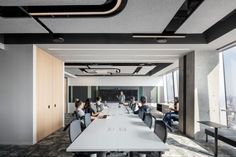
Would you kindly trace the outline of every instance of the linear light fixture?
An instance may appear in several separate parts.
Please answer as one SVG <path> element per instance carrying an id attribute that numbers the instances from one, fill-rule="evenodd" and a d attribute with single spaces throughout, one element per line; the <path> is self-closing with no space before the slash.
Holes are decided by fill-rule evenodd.
<path id="1" fill-rule="evenodd" d="M 113 48 L 115 49 L 108 48 L 110 49 L 102 48 L 87 48 L 89 49 L 83 48 L 48 48 L 48 50 L 53 51 L 189 51 L 192 49 L 186 48 L 153 48 L 149 49 L 139 48 L 141 49 L 135 48 L 136 49 L 132 48 L 128 49 L 129 48 L 117 49 Z"/>
<path id="2" fill-rule="evenodd" d="M 38 12 L 28 13 L 32 16 L 65 16 L 70 15 L 74 16 L 79 15 L 106 15 L 114 12 L 121 6 L 122 2 L 122 0 L 117 0 L 117 2 L 115 6 L 111 9 L 106 11 L 100 12 Z"/>
<path id="3" fill-rule="evenodd" d="M 173 39 L 171 38 L 178 39 L 182 39 L 187 37 L 184 35 L 172 35 L 174 36 L 170 35 L 171 36 L 167 35 L 169 36 L 165 35 L 132 35 L 133 38 L 159 38 L 163 39 L 161 38 L 169 39 Z"/>

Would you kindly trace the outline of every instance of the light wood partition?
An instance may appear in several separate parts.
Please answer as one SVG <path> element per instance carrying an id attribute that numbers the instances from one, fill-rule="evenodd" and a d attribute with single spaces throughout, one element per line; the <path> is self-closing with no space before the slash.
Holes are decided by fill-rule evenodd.
<path id="1" fill-rule="evenodd" d="M 67 101 L 68 97 L 68 79 L 66 78 L 64 78 L 64 113 L 67 113 L 68 111 L 68 103 L 67 105 L 68 99 Z"/>
<path id="2" fill-rule="evenodd" d="M 52 56 L 41 49 L 37 48 L 37 84 L 36 86 L 37 90 L 36 111 L 37 117 L 36 115 L 37 123 L 37 141 L 41 140 L 42 139 L 63 126 L 63 62 Z"/>

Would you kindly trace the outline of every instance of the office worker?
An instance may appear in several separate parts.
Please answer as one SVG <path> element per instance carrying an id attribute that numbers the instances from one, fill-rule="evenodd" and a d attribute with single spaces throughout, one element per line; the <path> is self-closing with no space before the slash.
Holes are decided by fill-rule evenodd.
<path id="1" fill-rule="evenodd" d="M 91 106 L 91 102 L 89 98 L 87 99 L 86 99 L 84 107 L 84 112 L 86 113 L 90 113 L 92 121 L 94 119 L 96 119 L 96 118 L 99 114 L 99 112 L 96 113 L 92 108 Z"/>
<path id="2" fill-rule="evenodd" d="M 121 104 L 125 104 L 125 96 L 123 92 L 124 91 L 120 91 L 120 95 L 118 96 L 117 97 L 120 105 Z"/>
<path id="3" fill-rule="evenodd" d="M 138 104 L 139 110 L 143 110 L 145 112 L 149 112 L 150 110 L 149 106 L 147 105 L 147 101 L 145 96 L 141 96 L 139 106 Z"/>
<path id="4" fill-rule="evenodd" d="M 81 101 L 77 101 L 75 102 L 75 106 L 76 110 L 75 108 L 75 114 L 77 119 L 82 119 L 80 118 L 84 117 L 85 113 L 84 110 L 84 106 L 85 104 Z"/>
<path id="5" fill-rule="evenodd" d="M 169 106 L 170 112 L 166 113 L 163 119 L 163 120 L 167 125 L 167 126 L 171 128 L 172 127 L 172 123 L 175 121 L 177 121 L 178 123 L 179 119 L 179 114 L 178 116 L 179 108 L 179 101 L 178 97 L 175 97 L 174 100 L 174 108 L 170 107 Z"/>
<path id="6" fill-rule="evenodd" d="M 129 106 L 134 113 L 134 114 L 138 114 L 138 110 L 139 110 L 138 104 L 135 100 L 135 98 L 136 97 L 132 96 L 129 103 Z"/>
<path id="7" fill-rule="evenodd" d="M 97 111 L 97 112 L 101 112 L 103 110 L 104 106 L 105 105 L 101 102 L 102 100 L 102 99 L 99 95 L 96 99 L 96 105 L 95 103 Z"/>

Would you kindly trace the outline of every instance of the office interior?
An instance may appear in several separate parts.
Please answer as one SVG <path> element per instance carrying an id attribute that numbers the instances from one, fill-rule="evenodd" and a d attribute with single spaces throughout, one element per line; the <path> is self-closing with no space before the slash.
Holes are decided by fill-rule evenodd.
<path id="1" fill-rule="evenodd" d="M 50 0 L 46 1 L 24 0 L 0 0 L 0 156 L 83 156 L 84 151 L 79 147 L 71 151 L 72 146 L 76 148 L 76 143 L 82 143 L 87 141 L 79 141 L 91 127 L 95 128 L 93 134 L 96 135 L 96 122 L 127 118 L 127 123 L 132 120 L 131 115 L 140 123 L 140 127 L 154 135 L 157 120 L 165 123 L 166 141 L 162 141 L 158 135 L 154 139 L 146 138 L 145 142 L 150 145 L 150 151 L 141 147 L 126 148 L 125 141 L 109 139 L 104 136 L 102 140 L 117 144 L 118 149 L 99 148 L 100 139 L 89 139 L 90 135 L 86 135 L 91 144 L 96 143 L 93 150 L 88 143 L 87 156 L 100 156 L 95 150 L 104 151 L 103 156 L 113 157 L 120 156 L 148 156 L 161 156 L 165 157 L 186 156 L 200 157 L 205 156 L 236 156 L 236 85 L 235 81 L 236 51 L 236 0 L 104 0 Z M 96 119 L 78 135 L 75 141 L 70 141 L 70 125 L 76 118 L 74 112 L 76 98 L 84 102 L 89 98 L 94 105 L 98 96 L 102 97 L 102 103 L 109 105 L 104 109 L 119 113 L 114 116 L 108 114 L 106 118 Z M 151 130 L 146 126 L 144 121 L 129 107 L 130 100 L 133 96 L 139 105 L 141 97 L 145 97 L 146 103 L 151 110 L 152 122 Z M 164 118 L 168 113 L 173 112 L 170 108 L 175 105 L 175 98 L 178 98 L 178 120 L 169 120 L 171 127 Z M 117 96 L 122 91 L 126 97 L 125 104 L 119 105 Z M 155 145 L 151 148 L 151 143 L 155 139 L 159 142 Z M 128 133 L 130 125 L 123 126 Z M 157 147 L 159 143 L 163 145 L 163 149 Z M 141 133 L 139 137 L 145 138 L 145 134 Z M 114 133 L 113 137 L 122 135 Z M 113 128 L 117 127 L 114 120 Z M 119 106 L 115 110 L 113 106 Z M 134 129 L 131 133 L 136 134 Z"/>

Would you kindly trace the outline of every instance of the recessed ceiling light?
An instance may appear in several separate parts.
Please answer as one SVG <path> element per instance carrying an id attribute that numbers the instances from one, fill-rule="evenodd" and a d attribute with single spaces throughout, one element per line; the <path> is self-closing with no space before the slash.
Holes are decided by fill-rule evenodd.
<path id="1" fill-rule="evenodd" d="M 58 43 L 63 43 L 64 42 L 64 38 L 63 37 L 58 35 L 54 35 L 53 38 L 53 42 Z"/>
<path id="2" fill-rule="evenodd" d="M 167 43 L 167 39 L 165 38 L 159 38 L 155 40 L 157 41 L 157 42 L 161 44 Z"/>

